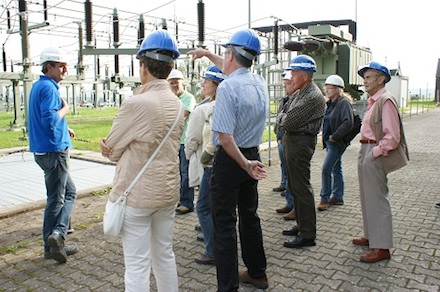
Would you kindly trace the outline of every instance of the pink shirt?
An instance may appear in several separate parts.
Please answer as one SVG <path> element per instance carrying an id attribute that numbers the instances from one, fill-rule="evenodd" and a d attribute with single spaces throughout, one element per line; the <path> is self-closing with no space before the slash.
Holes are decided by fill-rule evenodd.
<path id="1" fill-rule="evenodd" d="M 400 141 L 400 120 L 396 109 L 392 102 L 388 100 L 384 104 L 382 110 L 382 129 L 384 133 L 384 137 L 373 147 L 372 152 L 374 157 L 377 157 L 381 155 L 388 156 L 388 151 L 395 149 L 398 145 Z M 361 139 L 377 140 L 376 139 L 370 125 L 370 121 L 372 110 L 375 106 L 375 102 L 384 92 L 386 88 L 383 88 L 371 96 L 369 100 L 369 104 L 366 112 L 364 116 L 361 128 Z M 373 100 L 372 105 L 370 100 Z"/>

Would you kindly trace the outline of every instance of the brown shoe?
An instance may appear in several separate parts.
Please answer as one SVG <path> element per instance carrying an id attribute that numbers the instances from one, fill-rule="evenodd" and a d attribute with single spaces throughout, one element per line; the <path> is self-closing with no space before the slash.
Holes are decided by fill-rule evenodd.
<path id="1" fill-rule="evenodd" d="M 330 198 L 329 203 L 331 205 L 344 205 L 344 201 L 342 200 L 337 200 L 333 198 Z"/>
<path id="2" fill-rule="evenodd" d="M 285 191 L 284 191 L 280 193 L 280 196 L 285 197 Z"/>
<path id="3" fill-rule="evenodd" d="M 388 249 L 371 249 L 371 250 L 367 252 L 360 257 L 360 261 L 362 262 L 371 263 L 377 262 L 386 259 L 390 259 L 390 253 Z"/>
<path id="4" fill-rule="evenodd" d="M 176 213 L 176 214 L 181 215 L 186 214 L 190 212 L 193 212 L 194 209 L 193 208 L 189 208 L 182 205 L 175 209 Z"/>
<path id="5" fill-rule="evenodd" d="M 355 245 L 362 246 L 368 246 L 369 244 L 369 240 L 365 238 L 361 237 L 356 237 L 352 239 L 352 243 Z"/>
<path id="6" fill-rule="evenodd" d="M 247 271 L 240 271 L 239 274 L 239 281 L 243 283 L 248 283 L 253 284 L 256 288 L 260 289 L 264 289 L 268 288 L 268 281 L 266 276 L 262 277 L 264 278 L 256 279 L 254 278 L 249 275 Z"/>
<path id="7" fill-rule="evenodd" d="M 283 214 L 283 219 L 286 220 L 296 220 L 296 217 L 295 212 L 296 211 L 292 210 L 290 212 L 284 215 Z"/>
<path id="8" fill-rule="evenodd" d="M 328 209 L 330 205 L 328 202 L 323 202 L 321 201 L 317 208 L 319 211 L 323 211 Z"/>
<path id="9" fill-rule="evenodd" d="M 278 213 L 288 213 L 292 210 L 291 209 L 285 206 L 281 208 L 277 208 L 276 211 Z"/>
<path id="10" fill-rule="evenodd" d="M 274 190 L 272 191 L 277 192 L 281 192 L 286 190 L 285 187 L 280 186 L 272 189 Z"/>
<path id="11" fill-rule="evenodd" d="M 195 262 L 199 264 L 210 265 L 215 265 L 215 259 L 204 255 L 200 255 L 202 256 L 195 258 Z"/>

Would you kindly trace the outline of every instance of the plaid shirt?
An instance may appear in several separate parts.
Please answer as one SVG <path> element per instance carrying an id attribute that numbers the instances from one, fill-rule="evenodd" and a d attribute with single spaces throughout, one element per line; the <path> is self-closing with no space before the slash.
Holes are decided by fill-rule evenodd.
<path id="1" fill-rule="evenodd" d="M 304 132 L 315 135 L 318 134 L 321 129 L 322 122 L 325 111 L 325 99 L 320 89 L 315 83 L 311 82 L 304 90 L 296 92 L 291 99 L 288 100 L 284 106 L 283 110 L 278 114 L 277 122 L 286 132 Z"/>

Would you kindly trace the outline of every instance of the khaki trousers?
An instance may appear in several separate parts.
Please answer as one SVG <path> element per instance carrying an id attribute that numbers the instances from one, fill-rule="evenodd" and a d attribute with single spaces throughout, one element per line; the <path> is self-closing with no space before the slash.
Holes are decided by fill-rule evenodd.
<path id="1" fill-rule="evenodd" d="M 383 169 L 380 157 L 376 158 L 372 157 L 372 148 L 377 144 L 362 144 L 358 160 L 358 173 L 361 205 L 363 220 L 364 237 L 368 239 L 370 248 L 389 249 L 393 247 L 392 213 L 388 197 L 387 175 Z"/>

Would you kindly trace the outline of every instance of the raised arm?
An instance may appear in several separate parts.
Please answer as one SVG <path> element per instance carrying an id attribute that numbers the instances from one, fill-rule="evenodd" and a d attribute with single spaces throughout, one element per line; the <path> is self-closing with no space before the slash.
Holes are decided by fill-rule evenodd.
<path id="1" fill-rule="evenodd" d="M 206 57 L 219 68 L 221 69 L 223 65 L 223 57 L 222 57 L 211 52 L 205 49 L 201 48 L 197 48 L 188 52 L 188 55 L 191 55 L 194 60 L 204 57 Z"/>

